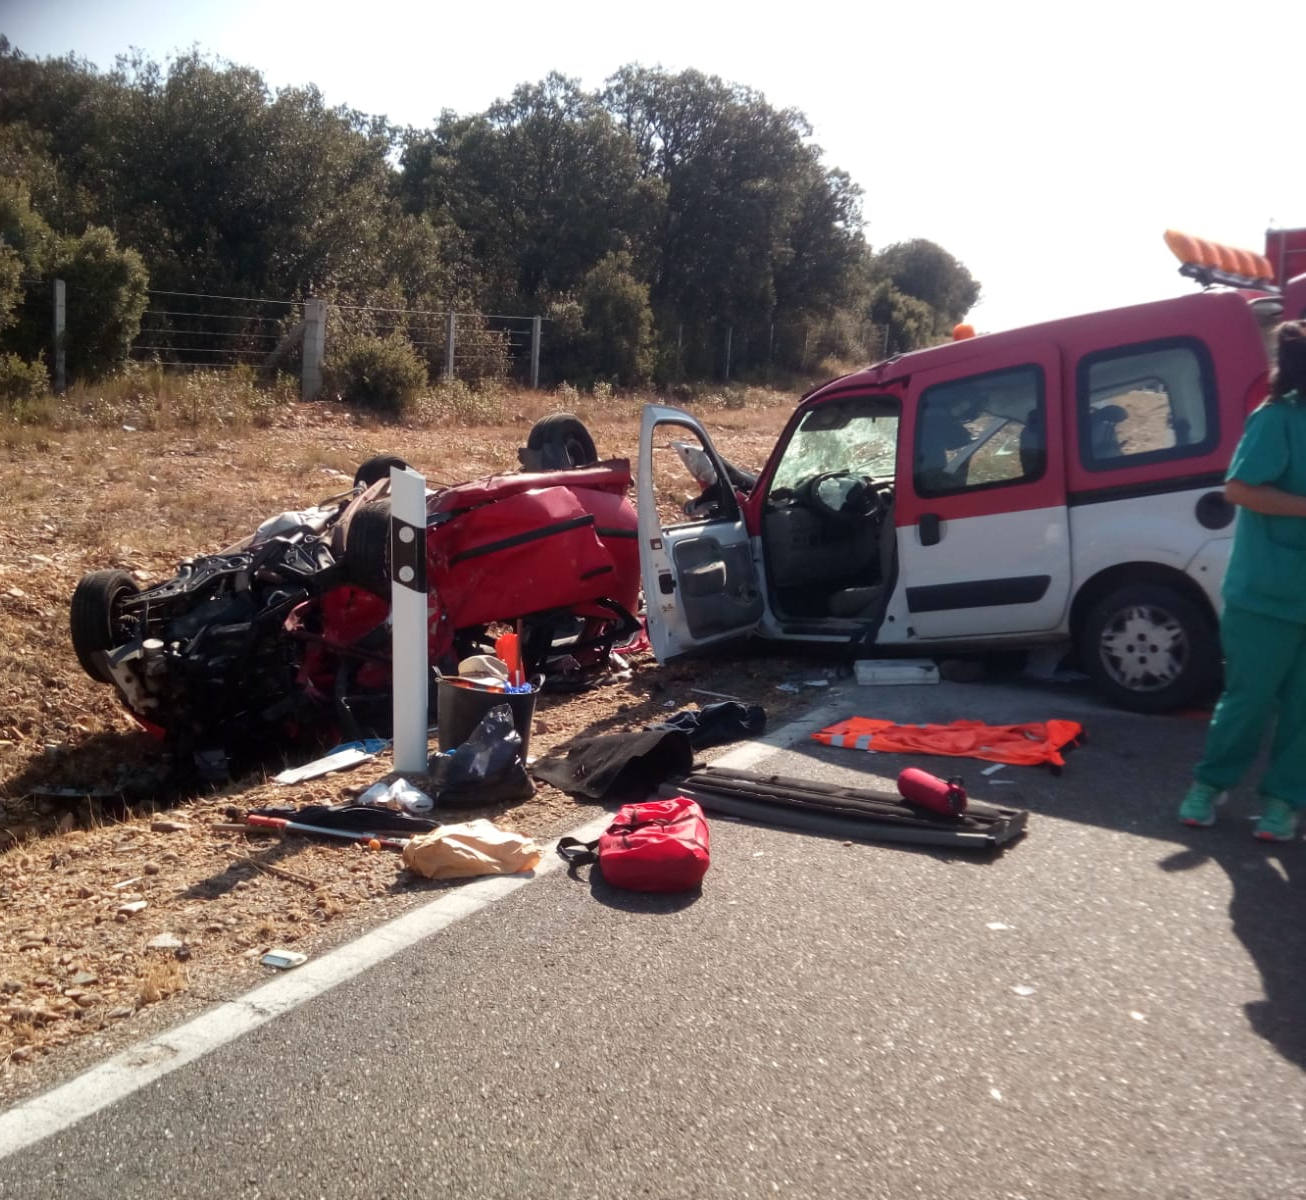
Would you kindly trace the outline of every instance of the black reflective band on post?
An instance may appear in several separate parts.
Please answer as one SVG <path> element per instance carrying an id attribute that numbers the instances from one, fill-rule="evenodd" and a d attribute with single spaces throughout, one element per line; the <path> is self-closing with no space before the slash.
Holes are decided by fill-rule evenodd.
<path id="1" fill-rule="evenodd" d="M 425 593 L 427 589 L 425 542 L 426 528 L 412 525 L 392 515 L 390 521 L 391 581 L 419 593 Z"/>

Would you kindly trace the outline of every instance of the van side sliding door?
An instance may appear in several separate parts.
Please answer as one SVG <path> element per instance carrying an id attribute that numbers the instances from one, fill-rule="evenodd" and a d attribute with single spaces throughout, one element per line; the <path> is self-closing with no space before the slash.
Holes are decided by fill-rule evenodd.
<path id="1" fill-rule="evenodd" d="M 910 639 L 961 639 L 1055 631 L 1067 619 L 1071 566 L 1066 503 L 1061 358 L 1055 345 L 1026 346 L 1014 351 L 1008 364 L 989 359 L 979 371 L 973 359 L 957 367 L 918 374 L 911 379 L 899 471 L 899 591 L 906 608 Z"/>

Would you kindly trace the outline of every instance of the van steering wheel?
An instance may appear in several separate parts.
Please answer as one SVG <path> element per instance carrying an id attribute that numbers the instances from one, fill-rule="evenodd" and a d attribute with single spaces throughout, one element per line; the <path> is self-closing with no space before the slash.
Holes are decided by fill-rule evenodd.
<path id="1" fill-rule="evenodd" d="M 869 477 L 857 475 L 847 470 L 822 473 L 809 479 L 801 488 L 801 497 L 804 503 L 826 521 L 834 525 L 846 526 L 863 520 L 885 510 L 888 500 L 884 492 Z"/>

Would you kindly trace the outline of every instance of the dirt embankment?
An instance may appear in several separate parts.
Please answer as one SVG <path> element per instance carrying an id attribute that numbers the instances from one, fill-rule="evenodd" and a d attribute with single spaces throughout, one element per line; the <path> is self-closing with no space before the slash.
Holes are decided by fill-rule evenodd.
<path id="1" fill-rule="evenodd" d="M 0 449 L 0 745 L 0 1101 L 33 1089 L 60 1046 L 104 1046 L 139 1034 L 152 1021 L 247 984 L 261 971 L 256 959 L 273 945 L 318 952 L 355 929 L 398 911 L 437 887 L 406 875 L 396 855 L 295 838 L 258 840 L 218 830 L 231 808 L 341 801 L 386 774 L 388 757 L 290 789 L 267 781 L 280 762 L 213 792 L 161 807 L 164 772 L 158 745 L 133 727 L 109 687 L 92 682 L 79 668 L 67 638 L 68 599 L 86 571 L 119 566 L 146 582 L 171 577 L 179 558 L 230 544 L 271 513 L 302 506 L 349 487 L 355 465 L 375 453 L 399 452 L 434 481 L 447 483 L 517 467 L 516 450 L 548 401 L 524 396 L 512 420 L 492 428 L 409 429 L 379 426 L 329 406 L 294 406 L 269 429 L 240 432 L 103 430 L 23 433 Z M 646 653 L 635 658 L 630 679 L 608 681 L 587 694 L 541 697 L 531 750 L 539 755 L 581 734 L 642 727 L 673 709 L 711 702 L 713 691 L 764 705 L 774 724 L 796 700 L 777 685 L 813 668 L 788 658 L 728 659 L 662 668 Z M 741 465 L 760 467 L 792 407 L 792 397 L 758 392 L 743 409 L 719 409 L 703 414 L 722 452 Z M 531 800 L 508 808 L 471 810 L 528 835 L 556 835 L 598 811 L 542 786 Z M 636 457 L 639 406 L 609 404 L 581 410 L 603 455 Z"/>

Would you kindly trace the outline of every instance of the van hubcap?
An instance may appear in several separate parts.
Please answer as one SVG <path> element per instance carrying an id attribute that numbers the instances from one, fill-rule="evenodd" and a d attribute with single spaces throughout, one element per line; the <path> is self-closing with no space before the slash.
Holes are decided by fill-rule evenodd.
<path id="1" fill-rule="evenodd" d="M 1150 606 L 1132 606 L 1121 611 L 1103 630 L 1100 642 L 1100 654 L 1107 672 L 1117 684 L 1134 691 L 1153 691 L 1166 687 L 1178 678 L 1186 665 L 1189 651 L 1188 640 L 1181 623 L 1165 610 Z"/>

